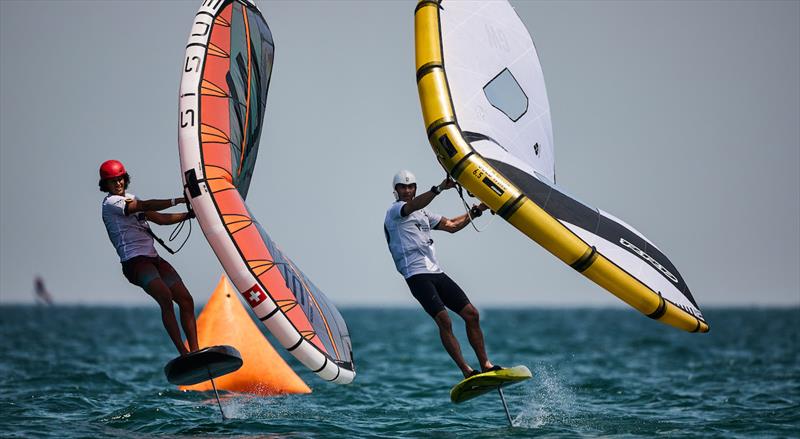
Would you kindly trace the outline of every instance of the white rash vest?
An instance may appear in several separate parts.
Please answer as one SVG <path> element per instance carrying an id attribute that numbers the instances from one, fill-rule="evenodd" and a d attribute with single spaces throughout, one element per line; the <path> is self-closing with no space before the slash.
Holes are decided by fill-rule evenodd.
<path id="1" fill-rule="evenodd" d="M 423 209 L 418 210 L 405 217 L 401 216 L 401 209 L 406 203 L 402 201 L 397 201 L 390 206 L 386 213 L 384 224 L 384 229 L 388 245 L 397 269 L 406 278 L 423 273 L 442 273 L 436 258 L 431 231 L 440 221 L 442 217 Z"/>
<path id="2" fill-rule="evenodd" d="M 117 251 L 121 262 L 128 260 L 136 256 L 148 256 L 153 257 L 158 256 L 153 239 L 147 231 L 149 227 L 143 212 L 130 215 L 125 215 L 126 200 L 137 198 L 132 194 L 126 192 L 124 196 L 116 195 L 109 195 L 104 198 L 102 205 L 102 217 L 110 239 Z"/>

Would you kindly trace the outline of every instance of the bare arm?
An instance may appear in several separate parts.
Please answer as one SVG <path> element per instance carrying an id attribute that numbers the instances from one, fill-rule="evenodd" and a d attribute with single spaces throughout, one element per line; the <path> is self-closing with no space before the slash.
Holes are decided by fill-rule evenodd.
<path id="1" fill-rule="evenodd" d="M 453 219 L 442 217 L 438 224 L 436 225 L 435 229 L 446 231 L 450 233 L 454 233 L 461 230 L 470 222 L 470 215 L 466 213 Z M 483 202 L 479 205 L 474 205 L 473 209 L 478 209 L 481 213 L 489 208 Z M 476 216 L 474 212 L 472 216 Z M 480 214 L 476 215 L 480 217 Z"/>
<path id="2" fill-rule="evenodd" d="M 180 198 L 168 199 L 139 200 L 135 199 L 126 202 L 125 213 L 128 215 L 138 212 L 154 212 L 166 209 L 181 203 L 185 202 L 185 198 L 181 197 Z"/>
<path id="3" fill-rule="evenodd" d="M 430 190 L 419 195 L 404 205 L 401 210 L 401 215 L 405 217 L 418 210 L 422 209 L 431 203 L 437 194 Z M 445 178 L 438 186 L 440 192 L 455 187 L 455 182 L 449 178 Z"/>
<path id="4" fill-rule="evenodd" d="M 178 223 L 185 220 L 189 218 L 190 216 L 189 212 L 175 213 L 161 213 L 153 211 L 144 212 L 146 219 L 158 225 L 170 225 Z"/>
<path id="5" fill-rule="evenodd" d="M 431 190 L 417 196 L 407 203 L 402 206 L 401 211 L 401 215 L 404 217 L 409 215 L 415 211 L 419 210 L 427 206 L 434 199 L 436 195 Z"/>

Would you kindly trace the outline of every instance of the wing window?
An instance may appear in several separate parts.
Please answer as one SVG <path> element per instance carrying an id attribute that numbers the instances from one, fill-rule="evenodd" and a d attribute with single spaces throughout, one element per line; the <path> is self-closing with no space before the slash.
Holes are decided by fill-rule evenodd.
<path id="1" fill-rule="evenodd" d="M 528 98 L 511 72 L 506 68 L 482 88 L 489 102 L 496 108 L 502 112 L 514 122 L 518 120 L 526 113 L 528 106 Z"/>

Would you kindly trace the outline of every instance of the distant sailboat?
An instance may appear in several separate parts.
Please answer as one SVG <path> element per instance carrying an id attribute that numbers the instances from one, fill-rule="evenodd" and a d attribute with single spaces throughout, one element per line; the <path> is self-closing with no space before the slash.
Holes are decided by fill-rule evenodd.
<path id="1" fill-rule="evenodd" d="M 34 283 L 34 297 L 37 305 L 50 306 L 54 304 L 52 296 L 47 289 L 41 276 L 36 276 Z"/>

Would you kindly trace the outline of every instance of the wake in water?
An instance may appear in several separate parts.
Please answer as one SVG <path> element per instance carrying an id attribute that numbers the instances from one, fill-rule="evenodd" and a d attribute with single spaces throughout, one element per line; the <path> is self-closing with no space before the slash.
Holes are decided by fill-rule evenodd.
<path id="1" fill-rule="evenodd" d="M 576 410 L 575 394 L 569 389 L 564 380 L 552 365 L 537 365 L 533 373 L 534 385 L 525 387 L 527 390 L 524 395 L 527 402 L 523 407 L 521 412 L 513 420 L 514 427 L 537 428 L 553 424 L 570 425 L 572 421 L 572 415 Z"/>
<path id="2" fill-rule="evenodd" d="M 263 420 L 293 418 L 304 415 L 301 411 L 302 406 L 297 404 L 297 400 L 293 402 L 291 397 L 287 396 L 273 396 L 267 397 L 242 394 L 231 394 L 223 401 L 223 408 L 227 417 L 231 419 L 249 420 L 256 419 Z"/>

